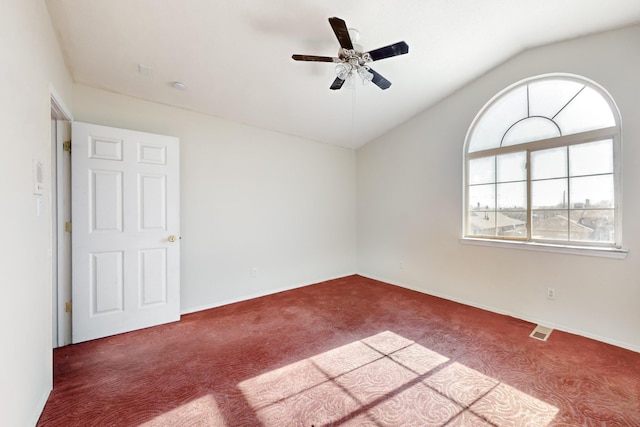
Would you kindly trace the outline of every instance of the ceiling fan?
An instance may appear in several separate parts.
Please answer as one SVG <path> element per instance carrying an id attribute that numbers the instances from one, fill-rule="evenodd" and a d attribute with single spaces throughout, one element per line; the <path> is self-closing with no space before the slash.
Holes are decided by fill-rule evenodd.
<path id="1" fill-rule="evenodd" d="M 371 81 L 381 89 L 387 89 L 391 86 L 391 82 L 375 71 L 367 64 L 371 62 L 408 53 L 409 48 L 406 42 L 402 41 L 367 52 L 362 52 L 362 47 L 354 43 L 344 20 L 336 17 L 330 17 L 329 22 L 338 40 L 340 47 L 337 57 L 292 54 L 292 59 L 299 61 L 326 62 L 337 63 L 336 68 L 336 72 L 337 76 L 329 88 L 336 91 L 341 88 L 346 80 L 351 76 L 355 74 L 359 75 L 364 83 Z"/>

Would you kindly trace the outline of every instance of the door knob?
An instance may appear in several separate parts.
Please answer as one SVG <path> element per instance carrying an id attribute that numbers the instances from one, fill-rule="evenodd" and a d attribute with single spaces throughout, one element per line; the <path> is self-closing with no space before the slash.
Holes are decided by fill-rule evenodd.
<path id="1" fill-rule="evenodd" d="M 176 241 L 176 237 L 174 235 L 170 235 L 172 236 L 169 236 L 168 240 L 170 241 L 168 242 L 174 242 Z"/>

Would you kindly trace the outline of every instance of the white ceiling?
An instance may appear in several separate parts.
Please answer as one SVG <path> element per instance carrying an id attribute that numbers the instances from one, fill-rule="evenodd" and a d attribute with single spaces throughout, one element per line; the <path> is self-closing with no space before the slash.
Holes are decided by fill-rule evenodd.
<path id="1" fill-rule="evenodd" d="M 634 23 L 640 21 L 640 0 L 323 0 L 46 0 L 69 70 L 75 82 L 94 87 L 225 118 L 230 120 L 330 144 L 357 147 L 398 125 L 506 59 L 527 48 Z M 329 63 L 296 62 L 291 59 L 293 53 L 336 57 L 339 45 L 327 20 L 332 16 L 340 17 L 361 33 L 359 44 L 370 50 L 403 40 L 409 44 L 409 54 L 374 62 L 373 68 L 393 83 L 386 92 L 373 85 L 363 86 L 358 81 L 354 89 L 328 90 L 335 76 L 334 65 Z M 187 87 L 185 91 L 176 91 L 168 83 L 182 81 Z M 150 76 L 139 73 L 139 63 L 151 67 Z"/>

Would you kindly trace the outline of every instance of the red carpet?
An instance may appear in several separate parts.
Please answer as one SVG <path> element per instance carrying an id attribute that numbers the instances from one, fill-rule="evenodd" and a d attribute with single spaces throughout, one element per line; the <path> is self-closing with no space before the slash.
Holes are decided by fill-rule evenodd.
<path id="1" fill-rule="evenodd" d="M 54 353 L 54 388 L 38 425 L 43 426 L 348 426 L 640 426 L 640 354 L 555 330 L 546 343 L 528 337 L 535 325 L 364 278 L 353 276 L 184 316 L 180 322 L 56 349 Z"/>

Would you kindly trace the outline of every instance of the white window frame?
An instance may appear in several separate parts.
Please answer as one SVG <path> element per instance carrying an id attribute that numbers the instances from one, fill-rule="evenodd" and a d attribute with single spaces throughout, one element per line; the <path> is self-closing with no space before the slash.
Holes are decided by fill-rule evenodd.
<path id="1" fill-rule="evenodd" d="M 462 236 L 459 242 L 466 244 L 550 252 L 624 259 L 629 251 L 622 248 L 622 150 L 620 113 L 611 95 L 598 84 L 581 76 L 562 73 L 555 73 L 536 76 L 519 81 L 501 91 L 486 103 L 474 119 L 466 134 L 463 153 L 463 181 Z M 613 146 L 614 212 L 614 225 L 615 241 L 612 245 L 595 242 L 583 242 L 543 240 L 531 238 L 531 176 L 527 172 L 527 238 L 498 236 L 477 236 L 468 234 L 468 209 L 469 205 L 468 194 L 469 185 L 468 174 L 469 160 L 516 152 L 526 152 L 528 166 L 531 152 L 543 149 L 567 146 L 611 138 Z M 608 103 L 615 120 L 615 125 L 610 127 L 502 147 L 481 150 L 470 153 L 468 152 L 474 130 L 485 114 L 502 97 L 514 90 L 534 82 L 550 79 L 560 79 L 578 82 L 596 90 Z"/>

